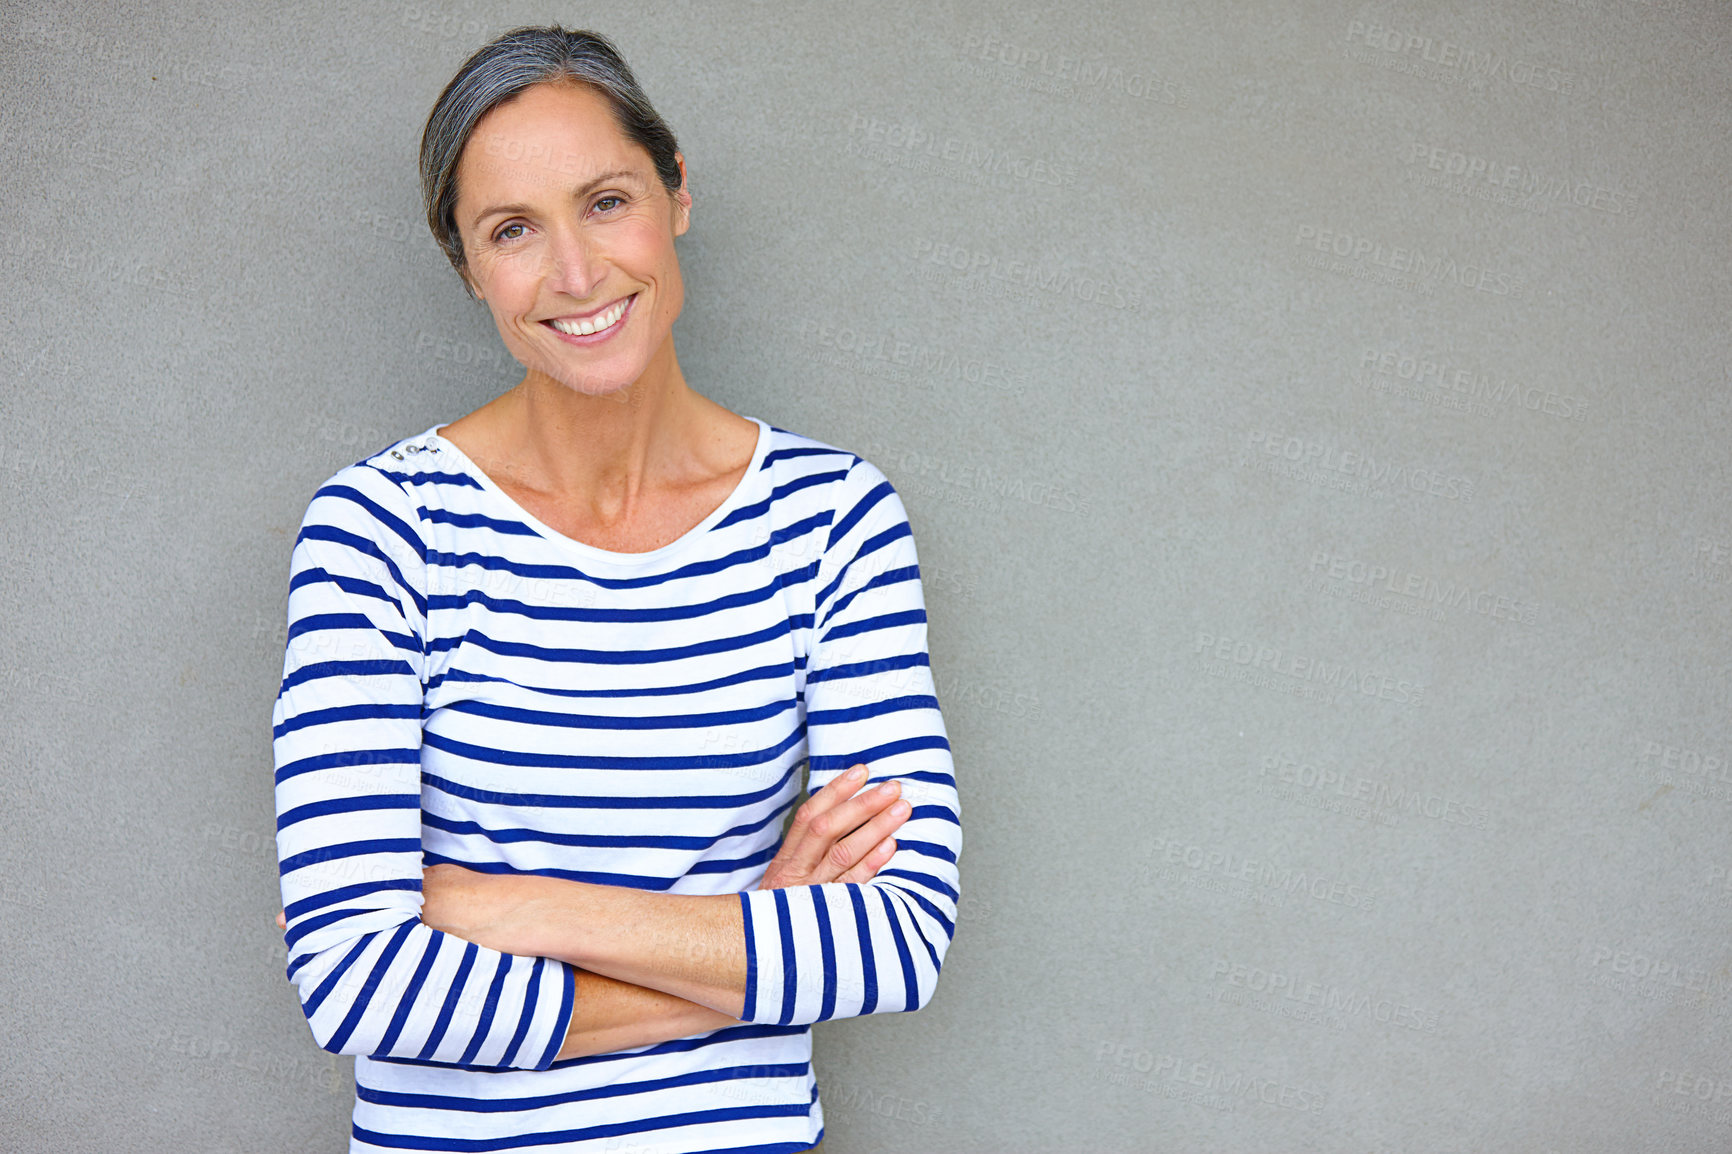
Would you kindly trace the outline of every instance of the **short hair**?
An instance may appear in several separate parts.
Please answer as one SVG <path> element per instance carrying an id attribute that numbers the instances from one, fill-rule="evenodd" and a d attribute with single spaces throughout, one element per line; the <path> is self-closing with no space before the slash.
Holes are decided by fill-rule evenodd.
<path id="1" fill-rule="evenodd" d="M 553 26 L 523 26 L 504 33 L 472 54 L 442 91 L 429 116 L 421 138 L 419 156 L 420 181 L 427 221 L 435 239 L 473 297 L 466 273 L 466 259 L 454 215 L 458 192 L 456 174 L 463 151 L 476 125 L 487 113 L 541 83 L 570 82 L 588 86 L 608 100 L 623 134 L 647 150 L 660 181 L 672 195 L 681 185 L 675 136 L 650 103 L 618 49 L 602 34 Z"/>

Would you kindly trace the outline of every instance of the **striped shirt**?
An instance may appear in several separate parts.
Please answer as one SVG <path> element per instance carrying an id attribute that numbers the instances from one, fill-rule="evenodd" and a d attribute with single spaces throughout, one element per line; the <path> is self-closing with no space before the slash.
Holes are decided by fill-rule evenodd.
<path id="1" fill-rule="evenodd" d="M 859 456 L 754 419 L 760 433 L 747 473 L 720 507 L 675 541 L 645 554 L 608 552 L 565 537 L 528 514 L 434 427 L 336 473 L 313 496 L 292 551 L 285 667 L 273 719 L 278 848 L 290 977 L 319 1046 L 357 1057 L 351 1151 L 801 1151 L 822 1139 L 824 1119 L 810 1062 L 813 1021 L 919 1009 L 930 999 L 957 917 L 960 826 L 952 760 L 929 669 L 922 584 L 904 505 L 881 471 Z M 422 868 L 435 862 L 674 893 L 741 895 L 748 974 L 742 1023 L 669 1043 L 555 1062 L 575 1009 L 573 967 L 556 959 L 503 954 L 434 930 L 420 921 Z M 898 851 L 873 880 L 756 891 L 807 774 L 811 791 L 860 761 L 876 780 L 898 779 L 913 812 L 897 833 Z"/>

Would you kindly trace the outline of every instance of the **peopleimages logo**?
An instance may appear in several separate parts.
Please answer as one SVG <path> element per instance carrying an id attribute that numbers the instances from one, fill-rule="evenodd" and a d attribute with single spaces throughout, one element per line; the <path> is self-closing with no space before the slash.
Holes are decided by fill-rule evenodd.
<path id="1" fill-rule="evenodd" d="M 1420 285 L 1436 282 L 1448 282 L 1473 291 L 1501 297 L 1525 297 L 1531 295 L 1531 289 L 1519 275 L 1468 262 L 1460 262 L 1443 252 L 1428 253 L 1417 245 L 1388 244 L 1362 234 L 1305 224 L 1297 228 L 1295 246 L 1351 262 L 1376 267 Z"/>
<path id="2" fill-rule="evenodd" d="M 1534 624 L 1537 619 L 1537 606 L 1532 601 L 1521 601 L 1487 589 L 1474 587 L 1466 582 L 1442 581 L 1391 565 L 1384 565 L 1316 550 L 1310 562 L 1310 572 L 1334 581 L 1357 585 L 1429 605 L 1453 608 L 1465 608 L 1482 616 L 1524 624 Z"/>
<path id="3" fill-rule="evenodd" d="M 1484 156 L 1417 140 L 1409 142 L 1403 158 L 1405 163 L 1416 168 L 1459 180 L 1463 186 L 1482 186 L 1508 193 L 1520 203 L 1558 204 L 1592 209 L 1615 215 L 1628 213 L 1633 194 L 1588 181 L 1541 173 L 1524 164 L 1498 162 Z"/>
<path id="4" fill-rule="evenodd" d="M 1365 1016 L 1381 1024 L 1425 1032 L 1436 1032 L 1439 1025 L 1439 1013 L 1401 1000 L 1330 983 L 1307 980 L 1282 971 L 1221 959 L 1215 963 L 1210 975 L 1211 981 L 1342 1017 Z"/>
<path id="5" fill-rule="evenodd" d="M 959 279 L 966 284 L 978 280 L 984 283 L 1071 297 L 1083 303 L 1098 304 L 1118 310 L 1135 310 L 1142 304 L 1140 289 L 1100 276 L 1092 276 L 1019 258 L 1005 259 L 981 249 L 917 238 L 914 243 L 914 259 L 921 266 L 921 280 Z"/>
<path id="6" fill-rule="evenodd" d="M 1363 452 L 1340 450 L 1335 446 L 1299 437 L 1261 430 L 1248 432 L 1248 448 L 1259 457 L 1277 459 L 1263 463 L 1271 466 L 1283 461 L 1302 471 L 1311 471 L 1317 475 L 1356 480 L 1361 490 L 1406 489 L 1450 500 L 1468 499 L 1474 495 L 1475 483 L 1471 478 L 1443 473 L 1431 468 L 1401 464 Z"/>
<path id="7" fill-rule="evenodd" d="M 1037 157 L 1007 149 L 983 146 L 952 136 L 940 136 L 913 122 L 888 121 L 856 112 L 851 114 L 848 131 L 854 148 L 876 147 L 895 151 L 905 156 L 953 163 L 984 175 L 1005 176 L 1056 186 L 1074 182 L 1078 175 L 1075 166 L 1045 157 Z"/>
<path id="8" fill-rule="evenodd" d="M 1316 683 L 1403 705 L 1417 706 L 1424 699 L 1424 685 L 1380 672 L 1360 669 L 1321 657 L 1303 655 L 1280 647 L 1230 637 L 1199 630 L 1194 637 L 1193 653 L 1220 663 L 1265 670 L 1272 675 Z"/>

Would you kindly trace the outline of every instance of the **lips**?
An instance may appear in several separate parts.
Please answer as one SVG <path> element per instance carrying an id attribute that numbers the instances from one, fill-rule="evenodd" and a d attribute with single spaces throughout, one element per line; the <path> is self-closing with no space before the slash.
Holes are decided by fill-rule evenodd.
<path id="1" fill-rule="evenodd" d="M 580 317 L 567 317 L 553 318 L 542 322 L 564 334 L 576 337 L 590 336 L 610 330 L 622 319 L 635 297 L 635 293 L 597 312 Z"/>

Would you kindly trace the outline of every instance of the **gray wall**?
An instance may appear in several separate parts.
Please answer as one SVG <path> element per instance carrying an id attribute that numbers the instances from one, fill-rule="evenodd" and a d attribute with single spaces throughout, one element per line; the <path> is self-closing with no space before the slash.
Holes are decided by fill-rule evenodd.
<path id="1" fill-rule="evenodd" d="M 898 483 L 914 522 L 929 590 L 932 650 L 965 802 L 964 912 L 937 999 L 920 1015 L 822 1025 L 817 1053 L 833 1151 L 1722 1151 L 1732 1139 L 1732 844 L 1728 311 L 1729 11 L 1714 0 L 1248 5 L 796 5 L 726 2 L 628 5 L 10 4 L 0 22 L 0 202 L 4 249 L 0 888 L 1 1121 L 9 1150 L 278 1152 L 345 1148 L 349 1066 L 315 1048 L 281 969 L 268 736 L 293 531 L 317 482 L 389 441 L 467 412 L 518 379 L 484 309 L 467 302 L 419 220 L 413 150 L 428 107 L 463 55 L 510 25 L 555 19 L 613 35 L 681 139 L 696 200 L 678 349 L 691 383 L 731 408 L 864 453 Z"/>

